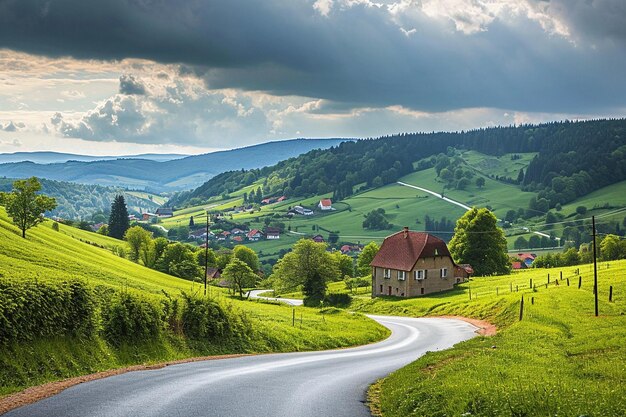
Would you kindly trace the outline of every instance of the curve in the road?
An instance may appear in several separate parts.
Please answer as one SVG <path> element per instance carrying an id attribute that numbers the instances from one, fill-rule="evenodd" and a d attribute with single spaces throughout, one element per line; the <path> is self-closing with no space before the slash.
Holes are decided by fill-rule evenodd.
<path id="1" fill-rule="evenodd" d="M 475 335 L 475 327 L 463 321 L 451 319 L 370 316 L 392 330 L 391 336 L 382 342 L 349 349 L 327 351 L 262 355 L 182 364 L 155 370 L 132 372 L 74 386 L 55 396 L 9 412 L 6 417 L 65 416 L 69 417 L 180 416 L 244 417 L 248 416 L 297 417 L 321 416 L 348 417 L 370 416 L 365 403 L 367 387 L 376 380 L 413 361 L 427 352 L 448 348 Z"/>
<path id="2" fill-rule="evenodd" d="M 274 297 L 261 296 L 260 294 L 271 291 L 272 290 L 260 289 L 255 290 L 251 290 L 248 294 L 249 298 L 254 299 L 259 299 L 273 301 L 281 302 L 289 305 L 298 306 L 303 305 L 303 300 L 297 299 L 293 299 Z"/>

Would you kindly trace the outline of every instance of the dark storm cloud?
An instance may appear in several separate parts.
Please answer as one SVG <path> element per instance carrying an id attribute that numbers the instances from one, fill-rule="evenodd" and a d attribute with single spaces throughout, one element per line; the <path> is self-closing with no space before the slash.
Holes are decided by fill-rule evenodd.
<path id="1" fill-rule="evenodd" d="M 131 0 L 90 1 L 86 0 L 0 0 L 0 46 L 45 55 L 69 55 L 79 58 L 119 59 L 133 57 L 185 64 L 182 70 L 202 75 L 211 88 L 230 87 L 328 99 L 335 102 L 366 106 L 400 105 L 426 111 L 440 111 L 471 107 L 494 107 L 527 111 L 558 112 L 597 112 L 625 105 L 626 90 L 625 13 L 623 0 L 537 2 L 568 25 L 572 37 L 567 38 L 547 32 L 537 21 L 518 16 L 506 22 L 496 18 L 485 31 L 469 34 L 454 31 L 445 21 L 431 19 L 419 11 L 412 10 L 410 21 L 381 8 L 361 5 L 333 9 L 326 18 L 314 10 L 312 1 L 246 0 L 215 1 Z M 399 27 L 415 32 L 408 36 Z"/>
<path id="2" fill-rule="evenodd" d="M 121 75 L 120 78 L 119 93 L 126 95 L 145 95 L 146 91 L 145 86 L 132 75 Z"/>

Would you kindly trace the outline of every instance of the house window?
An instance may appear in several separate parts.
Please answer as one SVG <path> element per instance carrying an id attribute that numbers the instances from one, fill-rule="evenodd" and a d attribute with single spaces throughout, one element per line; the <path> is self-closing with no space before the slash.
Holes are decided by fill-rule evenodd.
<path id="1" fill-rule="evenodd" d="M 435 248 L 434 253 L 435 256 L 438 256 L 439 255 L 438 250 L 439 249 Z"/>
<path id="2" fill-rule="evenodd" d="M 414 273 L 414 279 L 419 280 L 423 280 L 424 278 L 424 270 L 415 270 Z"/>
<path id="3" fill-rule="evenodd" d="M 448 272 L 447 268 L 441 268 L 440 273 L 441 278 L 446 278 L 448 273 Z"/>
<path id="4" fill-rule="evenodd" d="M 385 279 L 390 279 L 391 277 L 391 270 L 389 269 L 384 269 L 384 273 L 383 275 Z"/>
<path id="5" fill-rule="evenodd" d="M 405 280 L 406 276 L 406 272 L 404 271 L 399 271 L 398 270 L 397 275 L 398 280 Z"/>

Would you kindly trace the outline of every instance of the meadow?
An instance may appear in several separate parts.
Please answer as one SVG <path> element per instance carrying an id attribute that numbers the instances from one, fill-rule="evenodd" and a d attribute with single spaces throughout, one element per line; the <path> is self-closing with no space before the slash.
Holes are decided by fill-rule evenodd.
<path id="1" fill-rule="evenodd" d="M 353 315 L 334 309 L 321 310 L 303 307 L 292 308 L 280 304 L 242 300 L 228 296 L 225 290 L 209 286 L 209 296 L 233 314 L 244 317 L 252 330 L 231 343 L 193 343 L 179 334 L 167 332 L 156 342 L 115 345 L 106 342 L 100 334 L 87 338 L 65 337 L 41 338 L 0 345 L 0 396 L 34 385 L 78 375 L 136 364 L 152 363 L 212 354 L 278 352 L 325 349 L 350 346 L 381 340 L 388 335 L 388 330 L 359 314 Z M 20 237 L 17 228 L 11 224 L 2 208 L 0 208 L 0 280 L 8 285 L 21 282 L 48 283 L 75 280 L 86 283 L 96 294 L 129 292 L 162 304 L 167 296 L 177 298 L 182 293 L 201 295 L 201 285 L 149 269 L 113 254 L 109 248 L 125 244 L 111 238 L 61 225 L 59 231 L 53 230 L 49 221 L 29 231 L 25 240 Z M 0 315 L 7 313 L 11 307 L 0 303 Z M 294 313 L 297 320 L 293 323 Z"/>
<path id="2" fill-rule="evenodd" d="M 500 277 L 475 278 L 449 292 L 408 300 L 381 298 L 370 300 L 356 298 L 351 307 L 360 312 L 414 316 L 460 315 L 490 321 L 498 325 L 498 334 L 490 337 L 478 337 L 442 352 L 432 352 L 375 384 L 370 391 L 373 409 L 387 416 L 626 416 L 626 314 L 626 261 L 599 264 L 599 317 L 594 317 L 593 272 L 589 265 L 559 269 L 537 269 Z M 522 295 L 524 299 L 523 319 L 519 320 Z M 609 286 L 613 286 L 613 301 L 609 302 Z M 582 277 L 582 287 L 578 288 L 578 277 Z M 529 288 L 532 278 L 535 289 Z"/>

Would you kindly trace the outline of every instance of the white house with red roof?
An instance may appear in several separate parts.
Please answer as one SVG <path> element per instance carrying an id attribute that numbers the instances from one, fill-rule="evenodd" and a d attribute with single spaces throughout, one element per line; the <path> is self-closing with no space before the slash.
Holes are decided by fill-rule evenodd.
<path id="1" fill-rule="evenodd" d="M 318 206 L 320 210 L 324 211 L 333 210 L 332 203 L 331 199 L 323 199 L 319 202 Z"/>
<path id="2" fill-rule="evenodd" d="M 253 229 L 249 231 L 246 236 L 249 241 L 257 241 L 262 238 L 263 234 L 262 232 L 256 229 Z"/>

